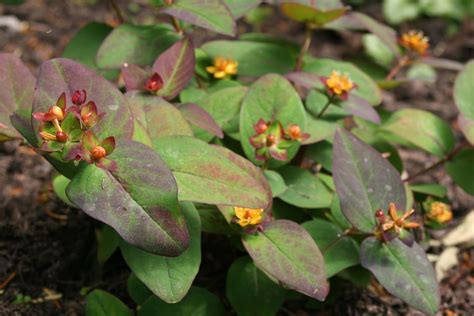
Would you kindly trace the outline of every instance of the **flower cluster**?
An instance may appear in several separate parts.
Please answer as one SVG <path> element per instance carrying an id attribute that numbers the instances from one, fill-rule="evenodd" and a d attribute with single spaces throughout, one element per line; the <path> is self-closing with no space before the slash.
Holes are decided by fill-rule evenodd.
<path id="1" fill-rule="evenodd" d="M 100 142 L 90 129 L 98 123 L 105 113 L 98 113 L 96 104 L 91 100 L 86 103 L 87 98 L 87 94 L 85 90 L 77 90 L 71 97 L 72 106 L 67 107 L 66 93 L 62 93 L 55 104 L 49 108 L 47 112 L 37 112 L 33 113 L 33 117 L 41 123 L 39 129 L 39 135 L 42 141 L 40 150 L 47 153 L 59 152 L 63 161 L 69 161 L 73 160 L 77 163 L 82 160 L 90 163 L 94 163 L 99 167 L 111 170 L 115 167 L 115 163 L 105 157 L 115 149 L 115 141 L 114 137 L 109 137 Z"/>
<path id="2" fill-rule="evenodd" d="M 239 207 L 234 207 L 234 211 L 236 218 L 236 223 L 240 225 L 241 227 L 245 227 L 249 225 L 256 225 L 261 223 L 262 221 L 262 217 L 264 210 L 262 209 L 258 209 Z"/>
<path id="3" fill-rule="evenodd" d="M 428 209 L 425 215 L 427 220 L 440 224 L 444 224 L 452 220 L 453 215 L 449 205 L 446 204 L 441 202 L 435 201 L 430 203 L 429 204 Z"/>
<path id="4" fill-rule="evenodd" d="M 329 77 L 321 77 L 321 80 L 325 86 L 327 91 L 330 96 L 336 96 L 342 100 L 346 100 L 350 91 L 357 87 L 357 85 L 351 81 L 348 74 L 342 74 L 334 69 Z"/>
<path id="5" fill-rule="evenodd" d="M 287 129 L 285 130 L 279 121 L 267 122 L 262 119 L 260 119 L 254 127 L 256 134 L 249 138 L 251 144 L 256 150 L 256 159 L 264 161 L 268 160 L 271 158 L 283 161 L 287 159 L 287 150 L 295 141 L 300 142 L 308 138 L 310 134 L 303 133 L 301 129 L 298 125 L 294 124 L 289 125 Z"/>
<path id="6" fill-rule="evenodd" d="M 429 41 L 428 37 L 424 36 L 424 32 L 412 30 L 403 34 L 400 38 L 400 45 L 410 52 L 414 52 L 422 56 L 426 55 L 426 52 L 429 47 Z"/>
<path id="7" fill-rule="evenodd" d="M 210 66 L 206 67 L 206 71 L 211 74 L 212 74 L 214 78 L 219 79 L 225 79 L 237 74 L 238 70 L 238 62 L 231 59 L 230 58 L 216 57 L 213 62 L 213 66 Z"/>
<path id="8" fill-rule="evenodd" d="M 415 213 L 413 209 L 407 211 L 403 213 L 403 215 L 399 216 L 394 203 L 390 203 L 388 210 L 388 216 L 381 210 L 376 210 L 375 216 L 378 221 L 378 225 L 376 229 L 375 234 L 380 240 L 384 241 L 388 241 L 392 240 L 397 237 L 398 237 L 404 242 L 409 245 L 413 244 L 413 240 L 410 233 L 407 230 L 420 227 L 419 223 L 411 221 L 407 219 Z"/>

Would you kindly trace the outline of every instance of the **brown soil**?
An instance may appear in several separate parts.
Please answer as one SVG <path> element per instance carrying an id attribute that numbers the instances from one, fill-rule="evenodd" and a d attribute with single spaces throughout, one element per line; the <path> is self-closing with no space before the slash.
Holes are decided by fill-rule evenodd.
<path id="1" fill-rule="evenodd" d="M 16 143 L 0 143 L 0 315 L 83 315 L 84 297 L 80 290 L 86 287 L 99 287 L 117 295 L 129 305 L 133 306 L 126 293 L 127 268 L 120 255 L 116 254 L 101 268 L 96 260 L 95 230 L 101 225 L 80 211 L 66 206 L 51 191 L 51 178 L 53 171 L 49 164 L 26 147 L 18 147 Z M 17 34 L 0 28 L 0 45 L 2 52 L 11 52 L 21 57 L 35 73 L 40 62 L 59 56 L 74 33 L 91 20 L 115 23 L 114 15 L 105 1 L 81 0 L 62 1 L 56 0 L 30 0 L 20 6 L 0 6 L 0 14 L 13 15 L 29 24 L 28 30 Z M 315 312 L 304 308 L 302 302 L 297 299 L 289 301 L 281 311 L 281 315 L 414 315 L 419 314 L 398 300 L 386 295 L 376 293 L 373 288 L 361 290 L 345 282 L 336 303 L 328 305 L 323 311 Z M 454 127 L 457 113 L 451 95 L 454 73 L 442 71 L 435 84 L 410 83 L 385 94 L 383 107 L 392 110 L 408 106 L 429 110 L 451 122 Z M 453 312 L 464 315 L 474 314 L 474 272 L 473 268 L 474 248 L 466 248 L 460 254 L 460 265 L 450 270 L 441 285 L 443 314 Z M 233 258 L 242 255 L 236 251 L 224 259 L 219 253 L 232 247 L 225 238 L 209 237 L 204 235 L 203 267 L 197 278 L 198 285 L 204 286 L 224 298 L 225 274 Z M 442 38 L 443 20 L 419 20 L 416 24 L 426 30 L 437 47 L 443 47 L 441 56 L 464 62 L 474 55 L 474 21 L 465 21 L 458 34 L 452 38 Z M 359 36 L 338 35 L 331 32 L 317 32 L 318 40 L 312 47 L 314 55 L 338 58 L 352 56 L 362 50 Z M 420 177 L 419 181 L 440 182 L 448 187 L 456 218 L 451 226 L 455 226 L 465 212 L 474 208 L 474 199 L 455 186 L 441 169 L 427 176 Z M 401 155 L 410 174 L 432 163 L 434 159 L 418 151 L 401 149 Z M 302 32 L 298 25 L 280 19 L 275 28 L 274 22 L 263 25 L 263 29 L 281 34 L 291 34 L 300 40 Z M 62 294 L 61 300 L 34 304 L 11 304 L 21 294 L 35 299 L 46 295 L 45 289 Z M 130 8 L 127 1 L 118 1 L 122 8 Z M 1 285 L 12 274 L 13 278 L 3 289 Z M 371 7 L 366 10 L 377 13 L 377 7 Z"/>

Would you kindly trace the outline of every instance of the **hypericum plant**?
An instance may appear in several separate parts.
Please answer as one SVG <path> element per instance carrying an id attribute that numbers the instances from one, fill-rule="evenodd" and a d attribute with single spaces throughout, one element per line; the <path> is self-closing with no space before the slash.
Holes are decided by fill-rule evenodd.
<path id="1" fill-rule="evenodd" d="M 62 57 L 42 63 L 36 79 L 14 55 L 0 54 L 0 132 L 3 140 L 22 138 L 53 165 L 60 175 L 54 179 L 55 190 L 63 200 L 106 224 L 99 234 L 99 262 L 103 264 L 118 247 L 132 272 L 127 286 L 133 299 L 140 307 L 138 315 L 183 314 L 190 310 L 206 310 L 205 315 L 223 315 L 223 306 L 213 294 L 192 285 L 201 264 L 201 232 L 228 236 L 243 253 L 228 270 L 226 296 L 238 315 L 273 315 L 281 308 L 290 289 L 320 301 L 326 300 L 333 278 L 343 278 L 360 285 L 368 285 L 372 275 L 389 292 L 429 315 L 439 310 L 439 291 L 432 266 L 418 242 L 425 243 L 429 235 L 415 232 L 420 226 L 443 227 L 452 217 L 443 185 L 426 183 L 412 184 L 418 177 L 442 165 L 463 190 L 474 195 L 472 178 L 474 162 L 474 63 L 462 64 L 429 56 L 429 40 L 418 30 L 398 36 L 394 30 L 361 13 L 351 12 L 337 0 L 320 1 L 298 0 L 275 2 L 284 15 L 303 24 L 306 31 L 302 46 L 262 33 L 242 34 L 238 40 L 216 40 L 194 47 L 191 37 L 193 25 L 227 35 L 235 35 L 236 20 L 260 4 L 260 0 L 155 0 L 150 2 L 171 19 L 171 24 L 139 25 L 122 23 L 113 30 L 105 24 L 89 23 L 72 40 Z M 406 108 L 390 113 L 378 107 L 382 101 L 381 89 L 411 82 L 420 67 L 433 71 L 432 66 L 461 70 L 454 87 L 454 97 L 460 113 L 459 124 L 467 140 L 457 144 L 451 127 L 438 116 L 423 110 Z M 315 57 L 308 53 L 314 29 L 362 30 L 368 54 L 362 64 Z M 394 144 L 419 149 L 439 157 L 437 163 L 402 179 L 403 163 Z M 122 302 L 104 291 L 96 290 L 88 295 L 86 313 L 93 316 L 100 309 L 108 313 L 132 313 Z M 376 62 L 384 76 L 369 75 Z"/>

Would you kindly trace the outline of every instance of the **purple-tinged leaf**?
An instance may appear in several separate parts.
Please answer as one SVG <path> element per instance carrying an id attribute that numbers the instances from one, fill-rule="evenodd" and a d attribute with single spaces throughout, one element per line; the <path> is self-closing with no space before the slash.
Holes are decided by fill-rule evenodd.
<path id="1" fill-rule="evenodd" d="M 195 138 L 183 136 L 175 136 L 171 137 L 165 137 L 154 140 L 153 147 L 161 156 L 173 172 L 178 184 L 180 201 L 191 201 L 212 204 L 238 206 L 256 208 L 266 208 L 269 203 L 267 190 L 253 175 L 236 163 L 228 159 L 225 155 L 206 143 Z"/>
<path id="2" fill-rule="evenodd" d="M 355 116 L 357 116 L 371 122 L 378 124 L 381 122 L 380 117 L 371 104 L 364 99 L 358 96 L 353 94 L 349 94 L 348 99 L 344 102 L 342 104 L 343 109 Z"/>
<path id="3" fill-rule="evenodd" d="M 177 185 L 172 173 L 157 153 L 148 147 L 135 141 L 119 140 L 116 149 L 108 158 L 117 164 L 116 170 L 112 172 L 99 168 L 94 165 L 87 165 L 76 174 L 67 188 L 67 196 L 71 201 L 89 215 L 111 226 L 129 243 L 141 249 L 155 254 L 167 256 L 178 256 L 188 247 L 189 239 L 185 221 L 178 206 L 177 197 Z"/>
<path id="4" fill-rule="evenodd" d="M 349 132 L 344 130 L 340 130 L 335 134 L 333 154 L 333 174 L 336 191 L 341 203 L 341 207 L 344 214 L 351 224 L 363 232 L 372 233 L 376 225 L 375 212 L 379 209 L 386 210 L 391 202 L 395 204 L 400 211 L 406 208 L 406 195 L 404 186 L 396 169 L 377 151 L 354 136 Z"/>
<path id="5" fill-rule="evenodd" d="M 464 66 L 463 64 L 452 60 L 439 58 L 431 57 L 422 57 L 417 61 L 421 63 L 430 65 L 436 68 L 458 71 L 459 71 L 463 70 Z"/>
<path id="6" fill-rule="evenodd" d="M 180 203 L 181 208 L 186 220 L 190 236 L 190 243 L 188 248 L 181 255 L 171 258 L 152 254 L 132 246 L 126 243 L 122 243 L 121 248 L 122 254 L 130 269 L 135 273 L 136 277 L 140 280 L 157 296 L 168 303 L 177 303 L 187 294 L 199 269 L 201 261 L 201 227 L 199 214 L 192 203 Z"/>
<path id="7" fill-rule="evenodd" d="M 328 294 L 329 288 L 326 278 L 324 263 L 324 259 L 319 249 L 310 235 L 300 225 L 288 220 L 277 220 L 269 223 L 264 227 L 263 231 L 259 231 L 255 234 L 245 235 L 242 240 L 245 248 L 254 261 L 255 265 L 264 272 L 271 278 L 277 280 L 287 287 L 319 300 L 324 300 Z"/>
<path id="8" fill-rule="evenodd" d="M 321 77 L 313 73 L 305 72 L 291 72 L 287 74 L 286 73 L 285 77 L 296 84 L 301 86 L 307 89 L 320 88 L 324 88 L 324 85 L 321 80 Z"/>
<path id="9" fill-rule="evenodd" d="M 217 137 L 222 139 L 224 137 L 222 129 L 220 127 L 209 113 L 197 104 L 190 103 L 188 104 L 184 104 L 179 106 L 178 108 L 183 117 L 189 122 L 194 125 L 208 132 Z"/>
<path id="10" fill-rule="evenodd" d="M 137 90 L 142 92 L 145 88 L 146 81 L 148 77 L 148 72 L 136 65 L 132 64 L 124 63 L 121 67 L 121 72 L 125 85 L 127 91 Z"/>
<path id="11" fill-rule="evenodd" d="M 310 25 L 314 27 L 320 27 L 337 19 L 345 14 L 350 7 L 344 7 L 340 1 L 318 1 L 292 0 L 282 0 L 280 6 L 283 13 L 291 19 L 300 22 L 308 23 Z"/>
<path id="12" fill-rule="evenodd" d="M 20 138 L 19 134 L 13 127 L 10 121 L 10 116 L 17 110 L 28 112 L 31 117 L 31 106 L 33 102 L 35 79 L 27 67 L 22 62 L 19 58 L 11 54 L 4 53 L 0 53 L 0 137 L 0 141 L 3 139 Z M 20 124 L 22 134 L 28 133 L 31 127 L 26 125 Z"/>
<path id="13" fill-rule="evenodd" d="M 164 7 L 161 12 L 168 14 L 188 23 L 226 35 L 234 36 L 236 31 L 236 25 L 231 13 L 225 4 L 219 0 L 175 0 L 172 5 Z"/>
<path id="14" fill-rule="evenodd" d="M 395 30 L 385 25 L 380 23 L 374 19 L 367 15 L 362 13 L 357 12 L 353 12 L 349 14 L 362 24 L 368 31 L 372 33 L 380 39 L 396 56 L 400 56 L 400 50 L 398 46 L 397 34 Z"/>
<path id="15" fill-rule="evenodd" d="M 160 55 L 154 63 L 152 69 L 154 73 L 158 73 L 163 80 L 164 84 L 162 88 L 157 91 L 158 95 L 168 100 L 175 98 L 179 93 L 185 87 L 192 77 L 194 73 L 195 64 L 194 47 L 190 39 L 186 38 L 176 43 Z"/>
<path id="16" fill-rule="evenodd" d="M 126 96 L 136 118 L 143 126 L 153 142 L 157 139 L 161 137 L 180 135 L 193 136 L 193 133 L 190 126 L 180 112 L 175 106 L 161 98 L 153 96 L 129 93 Z"/>
<path id="17" fill-rule="evenodd" d="M 440 294 L 433 267 L 427 258 L 422 248 L 416 242 L 410 247 L 405 245 L 401 240 L 395 239 L 387 243 L 383 243 L 372 237 L 363 241 L 360 255 L 362 266 L 371 271 L 388 292 L 401 299 L 413 307 L 425 313 L 432 315 L 438 311 L 440 302 Z"/>
<path id="18" fill-rule="evenodd" d="M 456 79 L 454 87 L 454 97 L 455 103 L 461 114 L 459 119 L 462 130 L 468 140 L 472 144 L 474 144 L 474 60 L 467 63 L 463 71 L 459 73 Z"/>
<path id="19" fill-rule="evenodd" d="M 33 107 L 33 112 L 47 112 L 50 107 L 55 104 L 58 98 L 62 93 L 66 93 L 66 97 L 68 103 L 75 91 L 80 91 L 85 90 L 89 101 L 94 101 L 97 106 L 98 113 L 105 113 L 104 117 L 92 128 L 95 134 L 100 138 L 105 138 L 111 136 L 118 138 L 130 138 L 133 132 L 133 117 L 126 100 L 122 93 L 112 84 L 89 69 L 74 61 L 62 58 L 58 58 L 46 62 L 41 65 L 34 98 Z M 33 119 L 32 124 L 35 130 L 39 130 L 39 122 Z"/>

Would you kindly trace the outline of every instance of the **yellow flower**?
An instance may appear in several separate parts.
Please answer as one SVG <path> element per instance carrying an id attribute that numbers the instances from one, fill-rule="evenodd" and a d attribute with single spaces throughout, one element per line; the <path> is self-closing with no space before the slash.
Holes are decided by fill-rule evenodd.
<path id="1" fill-rule="evenodd" d="M 263 209 L 244 208 L 242 207 L 234 207 L 234 211 L 237 218 L 237 222 L 240 226 L 244 227 L 248 225 L 255 225 L 261 223 L 262 219 L 262 215 L 264 211 Z"/>
<path id="2" fill-rule="evenodd" d="M 354 88 L 355 88 L 355 84 L 352 82 L 347 74 L 342 75 L 337 71 L 332 71 L 331 75 L 325 80 L 325 84 L 328 90 L 333 94 L 341 97 L 344 98 L 346 97 L 348 92 Z"/>
<path id="3" fill-rule="evenodd" d="M 205 69 L 216 78 L 221 79 L 226 78 L 232 75 L 236 75 L 237 74 L 238 62 L 235 61 L 231 59 L 227 59 L 222 57 L 216 57 L 213 62 L 213 66 L 209 66 Z"/>
<path id="4" fill-rule="evenodd" d="M 424 36 L 424 32 L 412 30 L 408 32 L 403 34 L 400 39 L 400 44 L 405 48 L 412 51 L 416 52 L 420 55 L 424 55 L 426 51 L 429 47 L 429 41 L 428 37 Z"/>
<path id="5" fill-rule="evenodd" d="M 441 202 L 432 202 L 429 211 L 426 215 L 427 218 L 441 224 L 448 222 L 452 219 L 453 215 L 449 205 L 446 204 Z"/>

